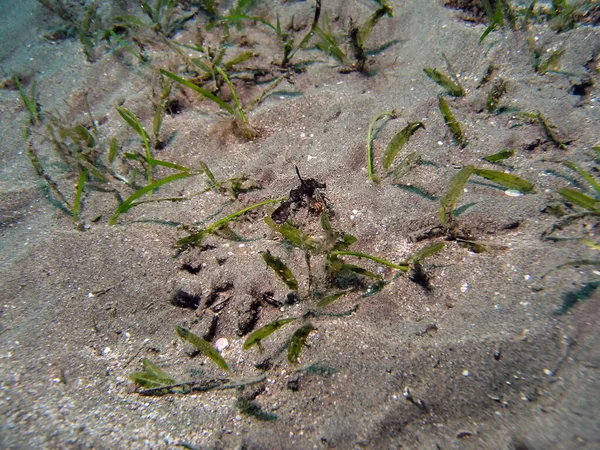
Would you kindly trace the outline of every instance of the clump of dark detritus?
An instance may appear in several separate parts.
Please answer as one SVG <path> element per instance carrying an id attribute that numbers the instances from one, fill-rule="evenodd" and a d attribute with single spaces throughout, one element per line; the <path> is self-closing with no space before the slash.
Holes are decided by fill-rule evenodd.
<path id="1" fill-rule="evenodd" d="M 268 357 L 263 360 L 254 364 L 254 367 L 258 369 L 259 370 L 265 371 L 269 370 L 273 367 L 273 363 L 271 358 Z"/>
<path id="2" fill-rule="evenodd" d="M 463 20 L 481 24 L 486 22 L 486 10 L 483 6 L 481 0 L 445 0 L 444 3 L 446 7 L 461 11 L 460 18 Z M 494 7 L 496 2 L 497 1 L 492 0 L 490 2 Z"/>
<path id="3" fill-rule="evenodd" d="M 179 290 L 171 297 L 171 303 L 177 307 L 191 309 L 196 310 L 200 304 L 201 301 L 201 297 L 192 293 L 187 292 L 183 290 Z"/>
<path id="4" fill-rule="evenodd" d="M 300 377 L 297 376 L 292 378 L 287 381 L 287 389 L 296 392 L 294 391 L 298 391 L 300 387 Z"/>
<path id="5" fill-rule="evenodd" d="M 569 91 L 572 95 L 583 97 L 589 95 L 594 85 L 593 79 L 588 75 L 584 75 L 579 83 L 576 83 L 572 85 Z"/>
<path id="6" fill-rule="evenodd" d="M 195 265 L 187 262 L 183 262 L 180 267 L 180 269 L 194 275 L 198 274 L 201 270 L 202 268 L 202 263 Z"/>
<path id="7" fill-rule="evenodd" d="M 297 167 L 296 172 L 300 182 L 300 186 L 290 191 L 289 198 L 282 203 L 272 214 L 271 217 L 276 224 L 282 224 L 287 221 L 291 214 L 303 207 L 307 206 L 311 212 L 318 212 L 324 210 L 324 205 L 321 198 L 315 198 L 320 196 L 315 195 L 318 189 L 326 189 L 325 183 L 321 183 L 311 178 L 303 179 Z"/>

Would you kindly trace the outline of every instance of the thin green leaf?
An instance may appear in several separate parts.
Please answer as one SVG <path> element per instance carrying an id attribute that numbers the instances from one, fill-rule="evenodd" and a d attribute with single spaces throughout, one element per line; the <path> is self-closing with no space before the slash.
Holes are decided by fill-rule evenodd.
<path id="1" fill-rule="evenodd" d="M 241 104 L 237 95 L 234 87 L 226 73 L 219 67 L 215 65 L 215 68 L 223 78 L 229 88 L 237 109 L 238 114 L 244 123 L 248 123 L 245 115 Z"/>
<path id="2" fill-rule="evenodd" d="M 168 379 L 174 382 L 174 380 L 171 376 L 156 365 L 146 358 L 144 358 L 143 361 L 143 366 L 144 370 L 160 378 Z"/>
<path id="3" fill-rule="evenodd" d="M 144 160 L 150 164 L 153 165 L 157 165 L 174 169 L 179 170 L 183 172 L 190 172 L 193 170 L 190 168 L 174 163 L 149 157 L 145 157 Z"/>
<path id="4" fill-rule="evenodd" d="M 504 14 L 503 5 L 501 0 L 496 0 L 496 8 L 494 12 L 492 9 L 489 0 L 483 0 L 483 4 L 486 11 L 486 14 L 490 20 L 491 24 L 487 28 L 479 39 L 480 43 L 498 26 L 503 25 L 504 21 Z"/>
<path id="5" fill-rule="evenodd" d="M 456 119 L 449 106 L 445 98 L 440 96 L 439 99 L 439 107 L 443 117 L 446 125 L 452 134 L 455 140 L 463 147 L 465 146 L 467 142 L 463 134 L 460 124 Z"/>
<path id="6" fill-rule="evenodd" d="M 373 130 L 376 122 L 385 117 L 397 118 L 399 113 L 395 110 L 383 112 L 376 116 L 372 119 L 369 125 L 367 139 L 367 153 L 368 175 L 371 181 L 379 182 L 379 178 L 374 175 L 373 164 L 374 157 L 373 150 Z"/>
<path id="7" fill-rule="evenodd" d="M 176 75 L 164 69 L 160 69 L 160 73 L 189 88 L 194 90 L 210 100 L 214 102 L 229 113 L 233 115 L 235 112 L 233 108 L 228 104 L 224 101 L 217 97 L 209 91 L 196 85 L 195 84 Z"/>
<path id="8" fill-rule="evenodd" d="M 563 188 L 558 192 L 569 201 L 574 204 L 590 211 L 600 211 L 600 202 L 589 196 L 579 191 L 573 189 L 567 188 Z"/>
<path id="9" fill-rule="evenodd" d="M 80 134 L 78 134 L 74 127 L 72 128 L 59 128 L 58 133 L 61 140 L 64 141 L 68 138 L 69 139 L 74 143 L 78 144 L 79 145 L 85 145 L 85 142 L 82 142 L 82 139 Z M 61 146 L 64 143 L 60 143 Z"/>
<path id="10" fill-rule="evenodd" d="M 164 185 L 176 180 L 196 175 L 196 173 L 189 173 L 179 173 L 165 177 L 137 191 L 129 197 L 121 204 L 108 222 L 109 225 L 114 225 L 118 217 L 123 213 L 127 211 L 136 205 L 135 200 L 156 189 Z"/>
<path id="11" fill-rule="evenodd" d="M 35 80 L 32 80 L 31 85 L 29 91 L 29 104 L 32 108 L 37 120 L 39 120 L 38 107 L 37 101 L 36 98 L 36 85 Z"/>
<path id="12" fill-rule="evenodd" d="M 331 23 L 329 19 L 328 12 L 325 10 L 323 13 L 321 21 L 322 25 L 322 30 L 328 37 L 329 35 L 331 40 L 336 41 L 333 35 L 333 33 L 331 27 Z M 313 22 L 313 28 L 317 26 L 317 22 Z"/>
<path id="13" fill-rule="evenodd" d="M 358 240 L 356 237 L 350 234 L 346 234 L 346 233 L 342 236 L 343 241 L 342 245 L 346 248 L 347 248 Z M 337 248 L 337 244 L 336 246 L 336 250 L 341 250 L 341 248 Z"/>
<path id="14" fill-rule="evenodd" d="M 210 169 L 207 164 L 200 160 L 199 165 L 201 169 L 205 174 L 206 175 L 213 186 L 217 186 L 219 184 L 216 179 L 214 175 Z"/>
<path id="15" fill-rule="evenodd" d="M 116 108 L 118 112 L 125 121 L 142 138 L 146 152 L 146 156 L 150 157 L 149 136 L 141 123 L 135 114 L 123 107 L 117 106 Z"/>
<path id="16" fill-rule="evenodd" d="M 112 36 L 124 49 L 135 57 L 141 62 L 145 64 L 149 61 L 149 58 L 141 53 L 140 52 L 136 52 L 131 46 L 124 41 L 112 30 L 108 30 L 108 31 Z"/>
<path id="17" fill-rule="evenodd" d="M 146 13 L 151 20 L 156 23 L 157 22 L 157 18 L 154 13 L 154 11 L 147 2 L 143 1 L 141 3 L 141 7 L 142 11 Z M 157 0 L 157 7 L 161 0 Z"/>
<path id="18" fill-rule="evenodd" d="M 398 265 L 378 257 L 371 255 L 358 252 L 346 251 L 341 251 L 335 250 L 331 252 L 330 251 L 329 255 L 334 256 L 341 256 L 345 255 L 352 256 L 369 259 L 389 267 L 397 269 L 406 272 L 409 268 L 407 264 Z"/>
<path id="19" fill-rule="evenodd" d="M 502 185 L 510 189 L 515 189 L 525 193 L 534 193 L 535 191 L 534 185 L 528 181 L 514 175 L 498 171 L 485 169 L 475 169 L 473 173 Z"/>
<path id="20" fill-rule="evenodd" d="M 200 58 L 191 58 L 190 60 L 194 65 L 202 70 L 207 73 L 212 75 L 213 71 L 211 66 L 207 64 Z"/>
<path id="21" fill-rule="evenodd" d="M 357 239 L 355 236 L 348 234 L 344 234 L 340 236 L 339 233 L 337 237 L 336 236 L 337 241 L 334 245 L 330 250 L 341 251 L 349 250 L 348 249 L 349 247 L 357 241 Z M 341 238 L 341 240 L 338 239 Z"/>
<path id="22" fill-rule="evenodd" d="M 307 45 L 314 35 L 314 23 L 312 29 L 305 35 L 296 49 L 293 49 L 294 40 L 293 36 L 288 42 L 285 43 L 284 48 L 284 58 L 282 62 L 284 66 L 291 61 L 297 52 L 302 49 Z"/>
<path id="23" fill-rule="evenodd" d="M 322 308 L 323 308 L 334 302 L 334 301 L 350 292 L 352 292 L 352 290 L 346 290 L 348 291 L 344 291 L 340 292 L 327 296 L 322 299 L 317 303 L 317 307 Z"/>
<path id="24" fill-rule="evenodd" d="M 283 199 L 271 199 L 251 205 L 225 217 L 215 222 L 204 229 L 194 233 L 187 237 L 181 239 L 176 243 L 180 247 L 184 247 L 192 245 L 199 245 L 205 236 L 212 233 L 215 230 L 220 228 L 224 225 L 236 218 L 254 209 L 270 204 L 281 202 Z"/>
<path id="25" fill-rule="evenodd" d="M 313 239 L 309 236 L 304 233 L 298 228 L 286 222 L 278 226 L 269 215 L 264 220 L 270 228 L 277 231 L 282 234 L 285 238 L 297 247 L 303 249 L 315 249 L 316 247 L 313 243 Z"/>
<path id="26" fill-rule="evenodd" d="M 323 230 L 327 232 L 328 236 L 332 236 L 333 234 L 333 230 L 330 219 L 330 215 L 326 212 L 325 212 L 321 214 L 320 222 L 323 229 Z"/>
<path id="27" fill-rule="evenodd" d="M 147 25 L 142 20 L 135 16 L 131 15 L 120 15 L 114 17 L 115 24 L 119 24 L 128 27 L 136 26 L 139 27 L 146 27 Z M 113 30 L 109 30 L 109 32 L 111 31 Z"/>
<path id="28" fill-rule="evenodd" d="M 91 40 L 92 35 L 90 31 L 91 24 L 94 23 L 98 6 L 97 2 L 93 2 L 90 6 L 81 23 L 79 37 L 83 47 L 84 52 L 89 62 L 94 62 L 95 60 L 93 53 L 94 42 Z"/>
<path id="29" fill-rule="evenodd" d="M 163 101 L 160 101 L 156 107 L 156 110 L 153 119 L 153 134 L 155 141 L 155 149 L 159 143 L 159 136 L 163 121 L 165 112 L 165 106 Z"/>
<path id="30" fill-rule="evenodd" d="M 164 386 L 168 386 L 172 384 L 168 379 L 163 379 L 155 377 L 153 374 L 146 372 L 136 372 L 129 375 L 129 379 L 140 386 L 146 388 L 158 388 Z"/>
<path id="31" fill-rule="evenodd" d="M 368 18 L 360 29 L 358 37 L 358 44 L 359 48 L 363 48 L 366 41 L 370 35 L 375 26 L 382 17 L 387 14 L 389 17 L 393 17 L 393 12 L 392 7 L 386 4 L 382 4 L 380 8 L 378 9 Z"/>
<path id="32" fill-rule="evenodd" d="M 447 246 L 442 242 L 438 242 L 427 246 L 413 254 L 406 260 L 408 261 L 417 262 L 421 262 L 425 259 L 438 253 Z"/>
<path id="33" fill-rule="evenodd" d="M 14 78 L 21 98 L 25 106 L 29 113 L 30 117 L 30 122 L 32 125 L 37 123 L 39 121 L 39 117 L 37 109 L 37 104 L 35 100 L 34 85 L 30 88 L 30 97 L 27 96 L 20 82 L 19 78 L 15 76 Z"/>
<path id="34" fill-rule="evenodd" d="M 600 250 L 600 243 L 595 243 L 594 241 L 587 239 L 583 238 L 579 238 L 578 241 L 579 242 L 589 247 L 590 248 L 597 250 Z"/>
<path id="35" fill-rule="evenodd" d="M 597 193 L 600 194 L 600 185 L 593 177 L 593 176 L 575 164 L 569 161 L 563 161 L 563 164 L 568 167 L 578 172 L 583 178 L 587 180 Z"/>
<path id="36" fill-rule="evenodd" d="M 316 330 L 313 324 L 307 323 L 295 331 L 292 336 L 288 348 L 288 361 L 291 363 L 297 363 L 303 346 L 305 345 L 305 342 L 311 332 Z"/>
<path id="37" fill-rule="evenodd" d="M 260 328 L 252 333 L 246 340 L 243 345 L 243 350 L 247 350 L 255 345 L 260 344 L 261 341 L 282 327 L 288 323 L 295 321 L 298 318 L 282 318 L 274 321 Z"/>
<path id="38" fill-rule="evenodd" d="M 471 252 L 478 254 L 484 253 L 488 252 L 488 248 L 484 245 L 474 241 L 472 241 L 461 239 L 457 239 L 457 242 L 462 246 L 466 248 Z"/>
<path id="39" fill-rule="evenodd" d="M 119 150 L 118 142 L 116 138 L 112 138 L 110 142 L 108 157 L 108 161 L 112 164 L 115 160 Z"/>
<path id="40" fill-rule="evenodd" d="M 490 24 L 482 34 L 479 39 L 480 43 L 492 32 L 494 31 L 498 24 L 495 22 L 494 22 Z"/>
<path id="41" fill-rule="evenodd" d="M 503 150 L 499 152 L 482 158 L 483 160 L 491 163 L 495 163 L 513 156 L 516 152 L 513 150 Z"/>
<path id="42" fill-rule="evenodd" d="M 192 169 L 178 164 L 154 158 L 141 155 L 141 154 L 125 152 L 125 157 L 132 160 L 144 161 L 151 165 L 157 165 L 174 169 L 179 170 L 183 172 L 191 172 Z M 201 164 L 201 171 L 203 168 Z"/>
<path id="43" fill-rule="evenodd" d="M 339 62 L 343 64 L 345 60 L 345 54 L 339 47 L 336 40 L 332 34 L 325 31 L 318 26 L 314 26 L 312 31 L 323 40 L 316 45 L 321 50 L 333 57 Z"/>
<path id="44" fill-rule="evenodd" d="M 246 51 L 234 57 L 223 64 L 223 67 L 227 70 L 231 69 L 234 65 L 247 61 L 255 57 L 256 55 L 254 52 L 250 51 Z"/>
<path id="45" fill-rule="evenodd" d="M 442 226 L 447 228 L 450 224 L 452 211 L 455 209 L 458 199 L 462 193 L 467 182 L 473 173 L 475 168 L 472 164 L 464 167 L 451 179 L 448 190 L 445 196 L 441 198 L 441 201 L 439 213 L 439 218 Z"/>
<path id="46" fill-rule="evenodd" d="M 81 198 L 83 191 L 84 184 L 87 179 L 88 175 L 88 169 L 84 167 L 81 171 L 78 183 L 76 188 L 76 192 L 73 207 L 73 222 L 77 222 L 79 218 L 79 214 L 81 203 Z"/>
<path id="47" fill-rule="evenodd" d="M 214 362 L 221 368 L 228 371 L 228 365 L 220 354 L 210 343 L 183 327 L 177 325 L 176 331 L 179 336 L 190 343 L 206 356 Z"/>
<path id="48" fill-rule="evenodd" d="M 224 46 L 219 49 L 217 53 L 212 59 L 212 63 L 213 67 L 215 66 L 219 66 L 221 63 L 225 55 L 227 49 Z"/>
<path id="49" fill-rule="evenodd" d="M 297 280 L 289 268 L 283 263 L 279 257 L 273 256 L 268 250 L 265 252 L 261 252 L 261 256 L 266 263 L 275 273 L 286 285 L 290 289 L 294 291 L 298 291 L 298 282 Z"/>
<path id="50" fill-rule="evenodd" d="M 410 123 L 395 135 L 388 144 L 383 157 L 383 165 L 384 169 L 389 169 L 398 153 L 406 144 L 411 136 L 420 128 L 425 128 L 423 123 L 419 121 Z"/>
<path id="51" fill-rule="evenodd" d="M 444 74 L 438 70 L 434 68 L 425 68 L 423 69 L 427 76 L 435 82 L 442 87 L 451 95 L 455 97 L 461 97 L 465 95 L 464 88 L 458 84 L 448 76 Z"/>
<path id="52" fill-rule="evenodd" d="M 146 358 L 143 358 L 143 365 L 144 371 L 130 374 L 129 379 L 142 387 L 153 388 L 175 384 L 177 382 L 171 376 Z"/>
<path id="53" fill-rule="evenodd" d="M 96 143 L 94 136 L 91 134 L 87 128 L 80 124 L 73 128 L 74 133 L 78 136 L 80 141 L 81 141 L 89 148 L 94 147 Z"/>
<path id="54" fill-rule="evenodd" d="M 566 144 L 557 136 L 553 129 L 555 126 L 548 122 L 540 111 L 538 111 L 536 117 L 546 133 L 550 139 L 558 148 L 566 150 L 567 148 Z"/>

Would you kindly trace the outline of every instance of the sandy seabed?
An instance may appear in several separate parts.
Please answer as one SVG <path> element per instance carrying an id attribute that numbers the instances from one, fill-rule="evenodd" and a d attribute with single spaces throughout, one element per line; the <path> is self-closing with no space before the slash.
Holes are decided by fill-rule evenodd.
<path id="1" fill-rule="evenodd" d="M 80 232 L 33 170 L 22 133 L 29 116 L 9 78 L 15 74 L 36 82 L 43 113 L 59 113 L 64 126 L 88 123 L 86 97 L 104 146 L 115 136 L 125 152 L 140 151 L 141 142 L 116 112 L 115 104 L 134 111 L 148 130 L 152 125 L 152 97 L 158 86 L 157 67 L 179 68 L 178 54 L 159 41 L 145 44 L 152 63 L 144 65 L 127 52 L 98 47 L 95 63 L 88 63 L 77 38 L 50 42 L 43 37 L 62 23 L 34 1 L 0 2 L 1 66 L 5 80 L 0 107 L 0 298 L 0 448 L 92 449 L 175 448 L 217 449 L 358 448 L 591 449 L 600 447 L 600 327 L 598 251 L 580 240 L 597 241 L 597 216 L 582 217 L 547 234 L 560 219 L 551 213 L 556 205 L 573 214 L 557 191 L 566 186 L 591 193 L 587 181 L 560 161 L 572 161 L 598 179 L 597 156 L 591 148 L 600 144 L 597 58 L 600 51 L 600 31 L 589 24 L 558 34 L 545 24 L 532 26 L 543 56 L 565 48 L 559 72 L 535 73 L 525 31 L 496 31 L 479 44 L 485 26 L 468 23 L 438 1 L 393 1 L 394 18 L 382 17 L 366 47 L 375 48 L 395 39 L 394 45 L 367 59 L 368 75 L 342 71 L 334 59 L 314 48 L 299 52 L 298 59 L 312 62 L 280 85 L 247 116 L 258 135 L 251 141 L 240 138 L 218 106 L 174 85 L 172 95 L 182 110 L 165 117 L 161 135 L 173 137 L 153 157 L 189 167 L 205 162 L 219 181 L 243 174 L 264 187 L 242 194 L 236 201 L 214 190 L 182 202 L 144 203 L 121 215 L 114 226 L 107 225 L 118 204 L 113 194 L 85 187 L 81 215 L 85 230 Z M 423 262 L 428 288 L 376 262 L 343 256 L 344 261 L 382 274 L 387 284 L 375 296 L 353 291 L 320 311 L 312 298 L 304 252 L 288 245 L 263 222 L 269 206 L 244 215 L 230 227 L 245 240 L 238 242 L 209 234 L 198 247 L 179 252 L 175 243 L 195 224 L 207 225 L 250 204 L 286 196 L 297 184 L 295 165 L 305 177 L 327 184 L 324 193 L 334 229 L 357 237 L 351 249 L 398 263 L 427 245 L 444 241 L 446 248 Z M 439 225 L 438 209 L 454 174 L 467 165 L 509 172 L 535 184 L 535 193 L 517 195 L 481 177 L 471 177 L 457 205 L 468 205 L 456 219 L 460 234 L 488 248 L 484 253 L 429 231 Z M 422 161 L 398 179 L 386 175 L 379 184 L 367 180 L 366 142 L 369 122 L 382 112 L 396 109 L 401 118 L 377 123 L 374 145 L 376 174 L 384 176 L 381 161 L 386 143 L 409 122 L 423 122 L 396 160 L 416 151 Z M 142 397 L 127 377 L 140 370 L 145 357 L 180 381 L 266 379 L 243 389 Z M 286 345 L 297 325 L 290 324 L 264 341 L 262 350 L 241 348 L 250 331 L 281 317 L 302 317 L 307 311 L 320 312 L 302 320 L 314 325 L 297 364 L 288 363 Z M 446 97 L 469 142 L 464 148 L 454 142 L 438 109 L 438 97 L 445 91 L 424 75 L 424 66 L 447 71 L 444 54 L 467 92 L 462 98 Z M 44 166 L 72 202 L 78 177 L 66 173 L 43 124 L 33 127 L 32 142 Z M 254 23 L 231 34 L 258 55 L 252 65 L 268 67 L 282 54 L 272 30 Z M 378 6 L 372 1 L 325 1 L 323 6 L 337 31 L 369 16 Z M 176 325 L 228 344 L 220 353 L 230 366 L 227 373 L 175 335 Z M 314 8 L 310 2 L 270 2 L 255 11 L 274 21 L 278 10 L 284 23 L 310 24 Z M 260 257 L 267 250 L 285 262 L 298 278 L 300 301 L 285 303 L 289 291 Z M 206 188 L 206 177 L 196 176 L 167 184 L 154 195 L 179 197 Z M 486 112 L 486 102 L 493 81 L 502 78 L 507 82 L 500 115 Z M 539 123 L 515 119 L 515 112 L 542 112 L 567 149 L 560 149 Z M 320 230 L 319 219 L 302 208 L 291 220 L 314 233 Z M 248 106 L 263 87 L 236 79 L 242 103 Z M 173 39 L 193 44 L 196 22 L 207 22 L 200 13 Z M 310 275 L 324 283 L 322 254 L 313 256 Z M 509 148 L 515 155 L 497 165 L 481 158 Z M 563 303 L 577 294 L 581 300 L 559 316 Z M 155 179 L 174 173 L 171 168 L 155 167 Z M 481 82 L 491 62 L 496 67 L 489 82 Z M 587 78 L 593 83 L 582 91 L 572 89 Z M 253 411 L 241 409 L 240 398 L 256 407 Z M 134 192 L 121 182 L 123 197 Z"/>

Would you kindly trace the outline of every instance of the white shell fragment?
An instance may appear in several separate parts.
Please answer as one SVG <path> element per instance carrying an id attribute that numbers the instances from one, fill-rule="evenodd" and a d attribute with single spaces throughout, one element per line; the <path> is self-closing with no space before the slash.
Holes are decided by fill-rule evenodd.
<path id="1" fill-rule="evenodd" d="M 512 197 L 518 197 L 524 195 L 523 193 L 518 190 L 513 189 L 509 189 L 504 192 L 505 194 L 506 195 Z"/>
<path id="2" fill-rule="evenodd" d="M 215 343 L 215 348 L 220 352 L 227 348 L 229 345 L 229 343 L 227 339 L 225 338 L 219 338 Z"/>

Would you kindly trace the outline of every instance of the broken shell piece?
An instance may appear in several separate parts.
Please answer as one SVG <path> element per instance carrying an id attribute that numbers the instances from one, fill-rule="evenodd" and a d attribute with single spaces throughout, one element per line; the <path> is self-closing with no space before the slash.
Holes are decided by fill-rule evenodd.
<path id="1" fill-rule="evenodd" d="M 227 339 L 225 338 L 219 338 L 215 343 L 215 348 L 220 352 L 227 348 L 229 345 L 229 343 Z"/>
<path id="2" fill-rule="evenodd" d="M 518 197 L 524 195 L 521 191 L 513 189 L 509 189 L 504 192 L 505 194 L 506 195 L 512 197 Z"/>

